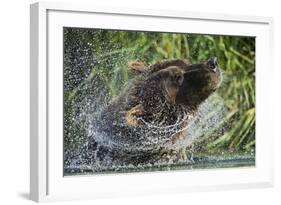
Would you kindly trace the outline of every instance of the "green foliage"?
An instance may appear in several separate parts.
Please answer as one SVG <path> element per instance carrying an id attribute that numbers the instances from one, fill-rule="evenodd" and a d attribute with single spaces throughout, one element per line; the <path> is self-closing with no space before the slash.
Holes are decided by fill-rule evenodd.
<path id="1" fill-rule="evenodd" d="M 91 70 L 87 76 L 81 75 L 80 79 L 74 83 L 68 82 L 70 85 L 68 90 L 65 86 L 65 102 L 72 102 L 81 84 L 90 81 L 94 76 L 99 76 L 103 85 L 107 87 L 111 96 L 118 95 L 127 82 L 132 76 L 127 66 L 127 62 L 138 60 L 151 64 L 164 59 L 169 59 L 176 58 L 187 59 L 192 63 L 198 63 L 206 60 L 212 56 L 216 56 L 223 72 L 223 82 L 217 93 L 222 98 L 228 114 L 225 120 L 219 125 L 201 137 L 201 142 L 202 150 L 207 152 L 223 150 L 240 151 L 253 151 L 255 148 L 255 37 L 190 34 L 158 33 L 153 32 L 135 32 L 85 29 L 76 29 L 64 28 L 65 47 L 72 48 L 73 44 L 84 45 L 94 53 L 95 62 L 93 65 L 85 64 Z M 74 66 L 66 60 L 68 55 L 71 55 L 71 49 L 65 49 L 64 75 L 66 82 Z M 72 107 L 65 103 L 66 119 Z M 222 126 L 226 127 L 224 131 L 219 134 L 216 132 Z"/>

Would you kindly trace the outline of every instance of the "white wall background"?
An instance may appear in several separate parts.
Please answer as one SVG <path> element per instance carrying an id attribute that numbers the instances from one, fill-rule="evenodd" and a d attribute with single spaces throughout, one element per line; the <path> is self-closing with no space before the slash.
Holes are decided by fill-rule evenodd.
<path id="1" fill-rule="evenodd" d="M 29 186 L 29 4 L 36 1 L 24 0 L 7 0 L 0 3 L 0 20 L 1 24 L 0 31 L 0 140 L 0 204 L 31 204 L 32 202 L 28 200 Z M 91 2 L 101 6 L 136 8 L 144 8 L 170 10 L 180 10 L 237 14 L 265 16 L 270 16 L 274 17 L 275 23 L 275 45 L 274 49 L 275 57 L 275 71 L 272 75 L 276 85 L 275 95 L 273 99 L 275 107 L 274 120 L 270 129 L 274 129 L 275 133 L 275 178 L 276 184 L 274 188 L 230 191 L 180 194 L 176 195 L 110 199 L 106 200 L 75 202 L 68 202 L 65 204 L 91 204 L 95 203 L 102 204 L 161 204 L 225 204 L 229 205 L 234 204 L 281 204 L 281 139 L 279 123 L 281 127 L 281 108 L 280 110 L 281 101 L 280 97 L 281 93 L 281 61 L 281 12 L 278 4 L 278 0 L 262 0 L 258 1 L 242 0 L 174 0 L 170 1 L 158 0 L 104 0 L 100 1 L 96 0 L 92 0 Z M 270 68 L 263 68 L 268 69 L 270 73 Z"/>

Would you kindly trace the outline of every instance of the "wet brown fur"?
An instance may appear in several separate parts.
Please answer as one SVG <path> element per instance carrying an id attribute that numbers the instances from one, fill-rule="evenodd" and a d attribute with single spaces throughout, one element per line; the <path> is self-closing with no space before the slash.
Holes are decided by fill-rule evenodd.
<path id="1" fill-rule="evenodd" d="M 102 114 L 102 117 L 107 124 L 102 124 L 102 131 L 113 136 L 111 140 L 119 141 L 124 144 L 136 145 L 136 147 L 141 147 L 143 143 L 139 142 L 142 137 L 140 133 L 136 130 L 147 122 L 160 123 L 162 119 L 170 120 L 171 124 L 176 122 L 178 110 L 183 109 L 191 115 L 195 114 L 200 104 L 220 86 L 221 76 L 220 70 L 217 64 L 215 65 L 216 69 L 211 65 L 209 61 L 197 64 L 190 64 L 185 60 L 176 59 L 161 62 L 148 66 L 141 62 L 129 62 L 129 68 L 137 72 L 138 74 L 127 87 L 124 92 L 119 95 L 118 98 L 112 101 Z M 186 155 L 182 154 L 183 150 L 169 150 L 160 148 L 158 150 L 161 156 L 169 156 L 173 153 L 179 158 L 186 159 Z M 184 131 L 172 134 L 170 140 L 172 144 L 185 139 Z M 155 150 L 158 145 L 153 145 L 150 149 Z M 187 126 L 188 120 L 180 126 Z"/>

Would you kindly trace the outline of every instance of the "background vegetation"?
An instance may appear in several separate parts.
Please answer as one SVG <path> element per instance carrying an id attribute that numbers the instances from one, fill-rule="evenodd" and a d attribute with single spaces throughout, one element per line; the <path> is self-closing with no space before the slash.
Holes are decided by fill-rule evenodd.
<path id="1" fill-rule="evenodd" d="M 151 64 L 164 59 L 181 58 L 187 59 L 192 63 L 198 63 L 206 60 L 212 56 L 216 56 L 223 72 L 223 76 L 224 80 L 221 88 L 217 91 L 220 96 L 227 111 L 226 117 L 216 126 L 208 132 L 202 134 L 197 144 L 200 148 L 200 152 L 206 152 L 208 153 L 221 151 L 234 152 L 254 152 L 255 148 L 255 38 L 251 37 L 212 35 L 136 32 L 114 31 L 72 28 L 64 28 L 64 120 L 65 124 L 64 135 L 65 148 L 76 148 L 85 134 L 85 130 L 75 122 L 75 113 L 73 106 L 79 99 L 79 90 L 88 82 L 95 77 L 99 84 L 107 89 L 110 96 L 116 96 L 121 91 L 125 84 L 132 76 L 127 65 L 129 61 L 139 60 Z"/>

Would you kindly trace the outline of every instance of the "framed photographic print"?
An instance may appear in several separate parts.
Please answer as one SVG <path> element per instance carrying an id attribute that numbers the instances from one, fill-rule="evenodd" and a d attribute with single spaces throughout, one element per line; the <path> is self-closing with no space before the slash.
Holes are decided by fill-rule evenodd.
<path id="1" fill-rule="evenodd" d="M 273 140 L 270 133 L 270 113 L 265 109 L 271 105 L 267 97 L 270 86 L 270 75 L 268 71 L 272 71 L 272 19 L 267 17 L 255 17 L 183 12 L 101 8 L 97 8 L 93 5 L 45 3 L 31 4 L 31 34 L 30 38 L 31 52 L 31 171 L 30 196 L 32 200 L 43 201 L 122 196 L 153 193 L 166 193 L 222 189 L 260 187 L 272 186 L 273 180 L 272 148 Z"/>

